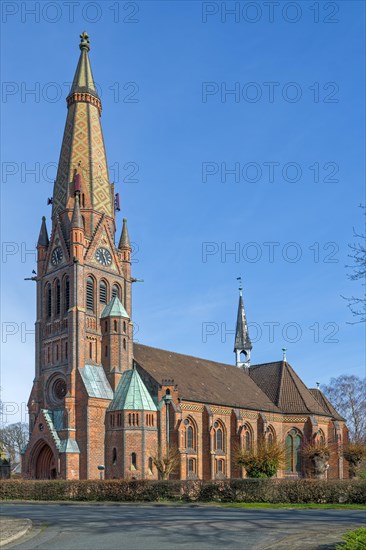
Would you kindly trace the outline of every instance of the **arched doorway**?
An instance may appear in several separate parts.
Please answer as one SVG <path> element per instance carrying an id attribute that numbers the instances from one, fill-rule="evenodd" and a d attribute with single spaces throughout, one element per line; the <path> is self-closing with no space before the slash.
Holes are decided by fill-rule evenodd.
<path id="1" fill-rule="evenodd" d="M 56 462 L 51 448 L 45 443 L 35 457 L 35 479 L 56 479 L 57 475 Z"/>

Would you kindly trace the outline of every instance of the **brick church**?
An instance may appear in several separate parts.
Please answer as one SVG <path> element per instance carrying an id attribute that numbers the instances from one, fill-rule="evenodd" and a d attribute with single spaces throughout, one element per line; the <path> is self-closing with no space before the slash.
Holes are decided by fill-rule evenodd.
<path id="1" fill-rule="evenodd" d="M 236 465 L 235 454 L 238 447 L 254 448 L 261 439 L 281 441 L 286 448 L 286 461 L 278 476 L 302 477 L 305 472 L 300 449 L 308 441 L 326 442 L 331 450 L 327 477 L 340 478 L 347 476 L 340 449 L 347 436 L 346 424 L 319 389 L 308 389 L 286 360 L 250 366 L 251 343 L 240 288 L 233 365 L 225 364 L 133 343 L 132 306 L 131 246 L 125 218 L 119 240 L 115 240 L 117 202 L 114 187 L 110 181 L 101 125 L 101 102 L 95 86 L 89 59 L 89 37 L 84 32 L 81 36 L 79 61 L 67 101 L 67 116 L 52 200 L 52 229 L 50 236 L 43 216 L 37 247 L 37 300 L 35 376 L 29 400 L 30 440 L 23 454 L 23 476 L 32 479 L 79 479 L 98 478 L 103 466 L 105 478 L 159 479 L 153 459 L 173 447 L 179 451 L 179 464 L 171 476 L 175 479 L 207 479 L 237 478 L 245 476 L 245 471 Z"/>

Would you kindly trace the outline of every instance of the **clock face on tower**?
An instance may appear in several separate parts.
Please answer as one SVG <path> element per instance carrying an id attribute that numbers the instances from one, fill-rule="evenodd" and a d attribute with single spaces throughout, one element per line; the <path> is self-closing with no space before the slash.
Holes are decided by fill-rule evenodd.
<path id="1" fill-rule="evenodd" d="M 61 262 L 63 257 L 63 253 L 62 248 L 58 246 L 53 251 L 51 257 L 51 263 L 53 266 L 57 266 Z"/>
<path id="2" fill-rule="evenodd" d="M 103 248 L 99 248 L 96 250 L 95 257 L 96 259 L 101 265 L 106 266 L 110 266 L 112 262 L 112 258 L 111 254 L 107 249 Z"/>

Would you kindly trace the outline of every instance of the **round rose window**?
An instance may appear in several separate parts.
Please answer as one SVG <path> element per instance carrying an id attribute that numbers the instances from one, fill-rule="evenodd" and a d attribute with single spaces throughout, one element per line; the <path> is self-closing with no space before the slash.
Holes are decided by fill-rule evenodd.
<path id="1" fill-rule="evenodd" d="M 63 379 L 59 378 L 54 383 L 52 389 L 53 397 L 58 401 L 62 401 L 64 398 L 67 392 L 67 387 L 65 382 Z"/>

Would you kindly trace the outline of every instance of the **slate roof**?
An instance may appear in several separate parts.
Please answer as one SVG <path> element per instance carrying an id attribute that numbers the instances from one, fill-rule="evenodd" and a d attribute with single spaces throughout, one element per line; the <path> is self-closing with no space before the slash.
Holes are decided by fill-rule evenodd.
<path id="1" fill-rule="evenodd" d="M 131 410 L 139 410 L 156 411 L 157 408 L 154 402 L 140 376 L 136 369 L 132 369 L 124 372 L 116 389 L 113 401 L 110 404 L 108 410 L 112 411 Z"/>
<path id="2" fill-rule="evenodd" d="M 328 416 L 332 416 L 315 398 L 289 364 L 285 361 L 277 361 L 279 362 L 268 363 L 250 366 L 249 372 L 252 379 L 278 407 L 283 413 L 310 414 L 318 414 Z"/>
<path id="3" fill-rule="evenodd" d="M 241 290 L 240 292 L 237 317 L 234 350 L 252 350 L 252 344 L 249 335 L 248 327 L 245 312 L 243 300 Z"/>
<path id="4" fill-rule="evenodd" d="M 102 366 L 90 365 L 85 365 L 84 367 L 78 369 L 89 397 L 99 398 L 104 399 L 113 399 L 113 392 L 107 378 L 106 377 L 105 372 Z"/>
<path id="5" fill-rule="evenodd" d="M 134 358 L 137 364 L 151 377 L 159 384 L 165 379 L 174 379 L 174 383 L 178 385 L 181 398 L 185 400 L 256 410 L 279 412 L 277 407 L 256 384 L 245 371 L 234 366 L 177 353 L 134 343 Z"/>
<path id="6" fill-rule="evenodd" d="M 129 318 L 128 314 L 119 299 L 118 296 L 114 296 L 110 301 L 105 307 L 101 315 L 101 318 L 112 317 L 122 317 Z"/>
<path id="7" fill-rule="evenodd" d="M 319 389 L 315 388 L 310 388 L 309 390 L 315 398 L 328 413 L 336 420 L 345 421 L 345 420 L 336 410 L 327 398 Z"/>

